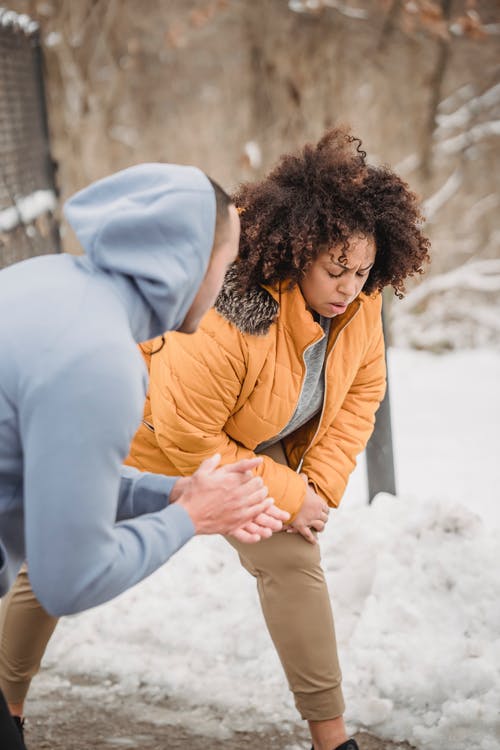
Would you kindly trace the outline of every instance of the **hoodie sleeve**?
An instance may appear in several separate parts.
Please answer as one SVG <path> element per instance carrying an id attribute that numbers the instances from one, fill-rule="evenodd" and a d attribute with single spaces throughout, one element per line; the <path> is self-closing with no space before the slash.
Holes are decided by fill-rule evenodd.
<path id="1" fill-rule="evenodd" d="M 168 504 L 171 491 L 178 478 L 141 471 L 129 466 L 122 466 L 116 520 L 120 521 L 161 510 Z"/>
<path id="2" fill-rule="evenodd" d="M 142 377 L 130 361 L 130 351 L 118 348 L 79 356 L 53 372 L 38 376 L 27 392 L 20 409 L 20 425 L 25 459 L 24 471 L 25 532 L 27 556 L 33 590 L 48 612 L 55 615 L 70 614 L 90 608 L 113 598 L 150 574 L 167 560 L 192 537 L 194 528 L 189 515 L 181 506 L 173 505 L 116 523 L 117 511 L 123 517 L 139 510 L 149 510 L 146 487 L 158 489 L 161 480 L 153 475 L 135 478 L 121 466 L 139 418 L 144 395 Z M 166 492 L 171 483 L 168 479 L 165 484 Z"/>

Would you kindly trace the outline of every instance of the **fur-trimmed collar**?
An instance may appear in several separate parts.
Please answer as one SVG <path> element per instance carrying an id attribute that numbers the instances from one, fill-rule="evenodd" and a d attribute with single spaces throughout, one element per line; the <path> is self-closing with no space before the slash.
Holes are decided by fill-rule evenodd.
<path id="1" fill-rule="evenodd" d="M 254 335 L 266 335 L 278 315 L 279 309 L 279 304 L 268 291 L 259 285 L 254 286 L 243 293 L 237 288 L 238 270 L 236 263 L 229 267 L 225 277 L 224 284 L 218 296 L 214 306 L 216 311 L 244 333 Z"/>

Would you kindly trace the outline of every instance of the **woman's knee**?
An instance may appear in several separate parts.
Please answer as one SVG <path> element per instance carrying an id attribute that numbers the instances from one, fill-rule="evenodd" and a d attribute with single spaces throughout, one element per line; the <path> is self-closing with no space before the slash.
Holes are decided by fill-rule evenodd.
<path id="1" fill-rule="evenodd" d="M 241 554 L 245 559 L 243 563 L 254 575 L 265 574 L 270 574 L 277 577 L 283 577 L 309 576 L 323 578 L 319 546 L 311 544 L 298 534 L 292 534 L 285 532 L 281 532 L 268 539 L 262 541 L 246 550 Z"/>

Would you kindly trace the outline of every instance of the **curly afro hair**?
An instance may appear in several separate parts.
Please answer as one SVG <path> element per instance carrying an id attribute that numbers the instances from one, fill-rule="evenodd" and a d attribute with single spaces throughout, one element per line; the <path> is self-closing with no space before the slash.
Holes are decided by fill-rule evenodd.
<path id="1" fill-rule="evenodd" d="M 316 145 L 306 145 L 300 153 L 283 155 L 277 166 L 260 182 L 243 184 L 232 197 L 240 212 L 241 226 L 240 252 L 238 258 L 238 279 L 242 289 L 257 284 L 273 284 L 287 279 L 293 287 L 319 254 L 335 247 L 343 246 L 344 255 L 349 256 L 349 239 L 360 235 L 373 237 L 376 245 L 376 259 L 362 291 L 369 295 L 391 284 L 397 296 L 403 296 L 405 278 L 423 272 L 423 265 L 429 261 L 429 241 L 421 232 L 423 218 L 419 210 L 417 197 L 401 179 L 388 168 L 369 166 L 360 141 L 346 130 L 338 128 L 327 132 Z"/>

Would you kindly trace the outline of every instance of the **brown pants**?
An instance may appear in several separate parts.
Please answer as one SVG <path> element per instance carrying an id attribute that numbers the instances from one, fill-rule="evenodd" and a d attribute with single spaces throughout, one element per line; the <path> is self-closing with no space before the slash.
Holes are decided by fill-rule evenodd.
<path id="1" fill-rule="evenodd" d="M 49 615 L 43 608 L 34 595 L 28 578 L 27 567 L 23 566 L 13 586 L 1 602 L 0 611 L 0 688 L 9 704 L 23 703 L 32 679 L 37 673 L 48 642 L 59 619 Z"/>
<path id="2" fill-rule="evenodd" d="M 256 579 L 262 609 L 268 629 L 281 661 L 299 713 L 306 720 L 327 720 L 343 715 L 344 709 L 333 619 L 327 587 L 320 561 L 319 545 L 312 545 L 298 535 L 281 532 L 257 544 L 247 545 L 228 539 L 239 555 L 241 563 Z M 25 699 L 32 678 L 37 672 L 47 644 L 57 623 L 57 618 L 48 615 L 38 602 L 31 589 L 25 567 L 20 573 L 11 590 L 2 602 L 0 612 L 0 687 L 9 703 L 20 703 Z M 276 453 L 279 449 L 274 446 L 268 452 L 275 460 L 282 461 L 282 457 Z"/>

